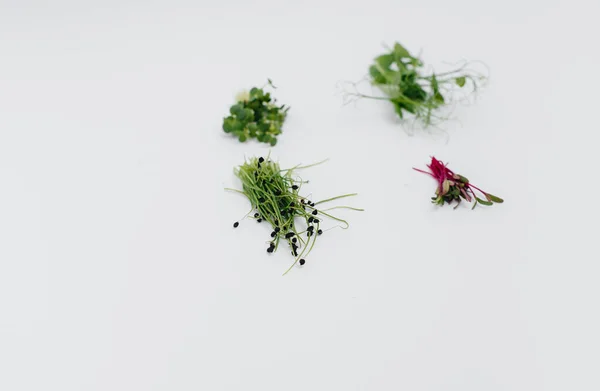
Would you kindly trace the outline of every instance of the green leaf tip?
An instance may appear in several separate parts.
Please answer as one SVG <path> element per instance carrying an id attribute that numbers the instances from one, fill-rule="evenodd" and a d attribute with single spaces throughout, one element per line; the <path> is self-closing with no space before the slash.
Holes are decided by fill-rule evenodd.
<path id="1" fill-rule="evenodd" d="M 475 197 L 478 203 L 482 204 L 483 205 L 489 206 L 493 205 L 493 203 L 489 201 L 484 200 L 478 197 Z"/>
<path id="2" fill-rule="evenodd" d="M 492 202 L 497 203 L 503 203 L 504 201 L 503 199 L 488 193 L 487 192 L 486 197 L 487 199 Z"/>

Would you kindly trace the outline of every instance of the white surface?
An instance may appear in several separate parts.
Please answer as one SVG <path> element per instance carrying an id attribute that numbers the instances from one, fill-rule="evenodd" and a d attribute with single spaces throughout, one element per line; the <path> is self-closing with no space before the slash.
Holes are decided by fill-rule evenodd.
<path id="1" fill-rule="evenodd" d="M 590 171 L 597 145 L 598 69 L 598 5 L 591 1 L 330 1 L 306 1 L 292 5 L 277 1 L 105 1 L 101 2 L 0 0 L 0 389 L 8 391 L 257 390 L 408 390 L 413 391 L 598 390 L 599 347 L 597 225 L 597 176 Z M 261 83 L 269 76 L 279 88 L 276 97 L 293 108 L 273 155 L 285 166 L 331 158 L 329 163 L 302 173 L 317 199 L 356 190 L 360 195 L 350 203 L 367 211 L 341 213 L 352 223 L 349 231 L 333 230 L 323 237 L 304 267 L 281 277 L 292 258 L 285 250 L 270 258 L 264 251 L 269 229 L 248 220 L 235 231 L 230 225 L 247 211 L 247 201 L 222 189 L 238 185 L 231 170 L 247 155 L 266 154 L 269 148 L 255 143 L 241 144 L 221 133 L 221 122 L 237 90 Z M 398 40 L 436 66 L 463 58 L 484 60 L 492 70 L 490 85 L 475 105 L 455 111 L 461 122 L 447 123 L 448 135 L 408 135 L 394 122 L 388 105 L 371 101 L 343 107 L 334 87 L 339 80 L 359 80 L 382 45 Z M 433 154 L 486 190 L 505 198 L 505 204 L 476 210 L 433 207 L 429 202 L 435 182 L 410 168 L 425 165 Z"/>

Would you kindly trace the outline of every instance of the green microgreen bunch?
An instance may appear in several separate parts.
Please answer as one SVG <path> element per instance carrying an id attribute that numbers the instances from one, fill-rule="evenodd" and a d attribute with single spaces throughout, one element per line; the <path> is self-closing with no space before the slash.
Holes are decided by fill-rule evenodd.
<path id="1" fill-rule="evenodd" d="M 450 104 L 457 89 L 464 90 L 469 87 L 475 92 L 485 77 L 480 74 L 467 68 L 467 63 L 454 70 L 442 73 L 426 72 L 425 65 L 421 59 L 413 55 L 399 43 L 395 43 L 394 47 L 386 53 L 376 57 L 369 69 L 369 78 L 372 85 L 379 88 L 385 95 L 384 97 L 363 94 L 358 91 L 345 93 L 345 98 L 348 102 L 354 98 L 365 98 L 390 101 L 393 105 L 396 113 L 401 120 L 412 118 L 421 123 L 425 128 L 447 118 L 441 114 L 440 109 Z"/>
<path id="2" fill-rule="evenodd" d="M 239 94 L 237 98 L 237 102 L 230 108 L 230 115 L 224 118 L 223 125 L 224 132 L 232 134 L 237 137 L 240 142 L 244 142 L 250 138 L 255 138 L 260 142 L 268 143 L 272 146 L 276 145 L 277 141 L 277 135 L 282 134 L 282 127 L 287 115 L 289 108 L 284 105 L 276 105 L 276 99 L 272 98 L 270 93 L 265 91 L 265 87 L 259 88 L 254 87 L 248 93 L 244 92 Z M 268 85 L 275 88 L 271 80 L 268 78 Z"/>
<path id="3" fill-rule="evenodd" d="M 266 222 L 272 226 L 271 238 L 268 242 L 267 253 L 273 253 L 283 244 L 287 244 L 295 260 L 283 275 L 288 273 L 296 263 L 304 265 L 305 259 L 311 252 L 317 240 L 324 232 L 322 226 L 323 220 L 328 219 L 339 222 L 339 226 L 345 230 L 350 225 L 344 220 L 329 213 L 332 209 L 349 209 L 359 211 L 364 210 L 347 206 L 336 206 L 324 209 L 319 206 L 338 199 L 357 195 L 355 193 L 342 195 L 314 202 L 306 196 L 300 195 L 304 181 L 295 174 L 296 170 L 311 167 L 322 162 L 306 166 L 296 166 L 290 169 L 281 169 L 278 163 L 272 161 L 268 155 L 266 159 L 262 157 L 248 159 L 240 166 L 234 170 L 235 174 L 242 182 L 242 190 L 228 189 L 236 191 L 246 196 L 251 203 L 252 209 L 246 216 L 254 219 L 259 223 Z M 239 226 L 239 222 L 234 222 L 234 228 Z"/>

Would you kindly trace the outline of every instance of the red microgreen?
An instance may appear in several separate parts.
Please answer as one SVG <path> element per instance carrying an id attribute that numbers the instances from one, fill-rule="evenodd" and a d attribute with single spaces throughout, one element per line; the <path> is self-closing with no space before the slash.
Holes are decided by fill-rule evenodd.
<path id="1" fill-rule="evenodd" d="M 432 199 L 432 203 L 439 205 L 449 204 L 453 201 L 457 201 L 456 208 L 464 198 L 468 203 L 474 200 L 473 209 L 477 204 L 488 205 L 495 203 L 504 203 L 503 199 L 486 192 L 471 184 L 467 178 L 454 172 L 448 168 L 446 164 L 432 156 L 431 163 L 427 165 L 430 171 L 426 171 L 415 168 L 412 168 L 419 172 L 429 175 L 435 179 L 438 183 L 435 195 Z M 485 199 L 478 197 L 475 191 L 481 193 Z"/>

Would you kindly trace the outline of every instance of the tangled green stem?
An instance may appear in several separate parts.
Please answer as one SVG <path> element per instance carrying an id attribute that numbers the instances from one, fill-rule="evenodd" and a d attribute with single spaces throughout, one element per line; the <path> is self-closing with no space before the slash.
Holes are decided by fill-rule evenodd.
<path id="1" fill-rule="evenodd" d="M 324 162 L 303 166 L 298 165 L 289 169 L 281 169 L 278 163 L 272 161 L 268 155 L 267 158 L 250 158 L 234 170 L 235 174 L 242 182 L 242 190 L 229 189 L 245 195 L 251 203 L 252 209 L 255 213 L 253 218 L 260 222 L 265 221 L 270 224 L 273 229 L 270 242 L 269 253 L 277 250 L 282 242 L 287 242 L 295 259 L 293 263 L 284 275 L 288 273 L 294 265 L 309 255 L 313 249 L 318 237 L 322 234 L 321 219 L 325 217 L 341 223 L 341 227 L 345 229 L 349 226 L 347 221 L 317 208 L 317 206 L 339 199 L 358 195 L 354 193 L 346 194 L 313 202 L 308 198 L 299 194 L 305 181 L 296 177 L 295 170 L 311 167 Z M 346 206 L 336 206 L 327 210 L 343 208 L 358 211 L 363 211 L 363 209 Z"/>

